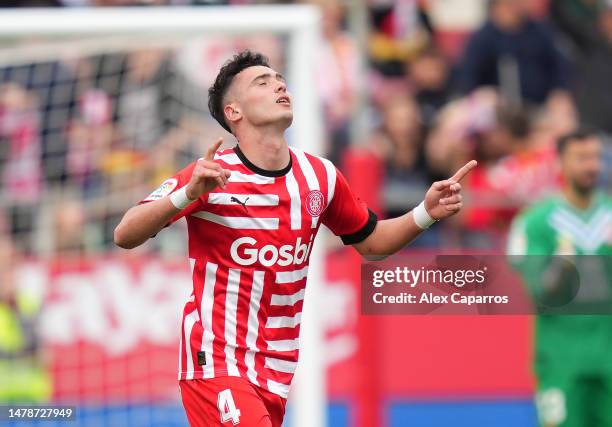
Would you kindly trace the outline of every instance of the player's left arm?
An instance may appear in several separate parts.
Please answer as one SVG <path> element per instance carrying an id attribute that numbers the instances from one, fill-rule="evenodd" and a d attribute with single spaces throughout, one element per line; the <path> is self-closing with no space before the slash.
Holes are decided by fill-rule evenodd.
<path id="1" fill-rule="evenodd" d="M 427 192 L 423 203 L 416 208 L 402 216 L 396 218 L 378 221 L 372 233 L 362 241 L 352 245 L 360 254 L 369 259 L 380 259 L 390 255 L 400 250 L 416 238 L 432 223 L 450 217 L 460 211 L 463 206 L 463 201 L 461 193 L 462 188 L 460 182 L 477 164 L 474 159 L 462 167 L 449 179 L 433 183 Z"/>

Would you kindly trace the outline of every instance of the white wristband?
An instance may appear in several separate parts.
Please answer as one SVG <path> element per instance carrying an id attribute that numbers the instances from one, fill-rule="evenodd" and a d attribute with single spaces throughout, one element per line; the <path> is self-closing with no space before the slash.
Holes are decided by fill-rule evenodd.
<path id="1" fill-rule="evenodd" d="M 177 209 L 182 210 L 191 204 L 194 200 L 189 199 L 186 194 L 186 185 L 170 195 L 170 201 Z"/>
<path id="2" fill-rule="evenodd" d="M 418 206 L 413 209 L 413 218 L 417 226 L 422 229 L 427 229 L 433 224 L 438 221 L 431 217 L 425 207 L 423 200 Z"/>

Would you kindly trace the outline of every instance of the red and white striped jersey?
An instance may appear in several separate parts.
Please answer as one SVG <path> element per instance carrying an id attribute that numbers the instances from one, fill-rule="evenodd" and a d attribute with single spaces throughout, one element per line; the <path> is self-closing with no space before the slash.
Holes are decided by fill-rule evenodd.
<path id="1" fill-rule="evenodd" d="M 203 379 L 224 376 L 240 376 L 261 387 L 286 398 L 298 359 L 300 322 L 310 253 L 315 236 L 322 222 L 347 244 L 356 243 L 366 238 L 375 228 L 376 218 L 359 199 L 353 195 L 344 178 L 330 161 L 291 148 L 291 162 L 285 169 L 276 171 L 263 170 L 252 164 L 237 147 L 216 153 L 215 160 L 232 173 L 225 189 L 219 188 L 201 198 L 179 213 L 173 221 L 185 216 L 188 224 L 189 252 L 194 290 L 184 308 L 181 331 L 179 370 L 179 379 Z M 166 197 L 189 182 L 195 163 L 193 163 L 167 181 L 143 201 Z"/>

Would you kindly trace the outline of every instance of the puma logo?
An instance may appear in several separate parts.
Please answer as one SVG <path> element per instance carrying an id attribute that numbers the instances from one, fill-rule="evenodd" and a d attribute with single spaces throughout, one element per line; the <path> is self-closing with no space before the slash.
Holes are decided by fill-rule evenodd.
<path id="1" fill-rule="evenodd" d="M 248 208 L 247 208 L 246 204 L 249 198 L 248 196 L 244 201 L 245 202 L 240 201 L 239 199 L 233 196 L 230 199 L 231 202 L 234 202 L 239 204 L 243 206 L 246 212 L 248 212 Z"/>

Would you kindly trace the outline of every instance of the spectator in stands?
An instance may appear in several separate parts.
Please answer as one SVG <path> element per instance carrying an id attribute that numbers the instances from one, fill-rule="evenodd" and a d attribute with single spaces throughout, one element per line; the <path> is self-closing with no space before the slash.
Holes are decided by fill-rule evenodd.
<path id="1" fill-rule="evenodd" d="M 419 107 L 414 98 L 404 91 L 395 93 L 387 94 L 380 105 L 381 123 L 368 139 L 368 147 L 384 166 L 384 185 L 381 198 L 386 217 L 396 217 L 420 203 L 419 196 L 427 187 L 427 183 L 442 179 L 433 175 L 425 157 L 424 145 L 425 131 L 422 121 Z M 425 248 L 438 247 L 440 240 L 439 228 L 433 228 L 410 245 Z"/>
<path id="2" fill-rule="evenodd" d="M 67 145 L 64 133 L 67 124 L 73 112 L 78 90 L 78 80 L 70 64 L 60 60 L 46 60 L 41 62 L 31 63 L 20 63 L 0 68 L 0 81 L 23 88 L 29 95 L 32 110 L 36 112 L 37 118 L 36 132 L 40 147 L 40 155 L 42 159 L 43 180 L 50 186 L 63 185 L 65 178 Z"/>
<path id="3" fill-rule="evenodd" d="M 67 128 L 68 151 L 67 160 L 67 171 L 70 177 L 70 183 L 86 198 L 104 195 L 103 181 L 100 167 L 103 160 L 110 150 L 116 132 L 111 120 L 111 107 L 109 98 L 103 90 L 88 88 L 82 95 L 79 101 L 78 113 Z"/>
<path id="4" fill-rule="evenodd" d="M 610 84 L 612 73 L 612 3 L 608 3 L 599 16 L 595 28 L 597 32 L 597 38 L 591 41 L 591 48 L 580 52 L 576 65 L 576 75 L 575 94 L 577 106 L 581 117 L 581 121 L 606 132 L 612 135 L 612 88 Z"/>
<path id="5" fill-rule="evenodd" d="M 552 33 L 542 24 L 530 19 L 524 0 L 489 0 L 488 21 L 472 36 L 467 45 L 462 62 L 461 85 L 463 91 L 468 93 L 479 87 L 488 85 L 499 86 L 505 97 L 516 102 L 522 101 L 538 105 L 543 104 L 552 98 L 563 98 L 569 103 L 569 98 L 566 91 L 568 86 L 566 65 L 564 59 L 554 44 Z"/>
<path id="6" fill-rule="evenodd" d="M 507 147 L 497 146 L 489 142 L 488 146 L 484 147 L 490 133 L 496 127 L 496 110 L 500 102 L 498 92 L 491 88 L 480 88 L 473 92 L 469 96 L 452 101 L 441 110 L 434 126 L 429 133 L 426 144 L 426 157 L 431 168 L 438 174 L 443 175 L 454 169 L 464 159 L 478 155 L 479 164 L 485 162 L 498 159 L 507 153 Z"/>
<path id="7" fill-rule="evenodd" d="M 449 101 L 451 94 L 451 71 L 448 62 L 436 49 L 431 48 L 424 51 L 406 64 L 406 73 L 408 77 L 417 103 L 419 107 L 422 120 L 426 128 L 430 128 L 433 124 L 440 109 Z"/>
<path id="8" fill-rule="evenodd" d="M 178 113 L 183 111 L 177 104 L 175 94 L 176 82 L 168 50 L 151 48 L 134 51 L 126 54 L 106 55 L 97 59 L 96 64 L 95 77 L 98 82 L 98 88 L 106 92 L 112 101 L 113 119 L 122 135 L 121 139 L 124 148 L 139 151 L 146 152 L 156 145 L 162 136 L 179 121 Z"/>
<path id="9" fill-rule="evenodd" d="M 430 43 L 433 37 L 433 28 L 431 24 L 423 0 L 368 0 L 371 22 L 371 30 L 369 44 L 369 50 L 373 68 L 385 76 L 404 76 L 404 62 L 413 57 Z"/>
<path id="10" fill-rule="evenodd" d="M 3 201 L 8 206 L 11 218 L 11 234 L 19 240 L 22 250 L 28 252 L 32 249 L 31 232 L 35 222 L 37 209 L 33 206 L 40 200 L 43 183 L 43 176 L 41 167 L 40 118 L 36 103 L 35 97 L 21 86 L 15 83 L 0 84 L 0 163 L 0 189 Z"/>
<path id="11" fill-rule="evenodd" d="M 387 214 L 392 216 L 418 204 L 418 196 L 431 180 L 428 167 L 425 160 L 423 146 L 423 129 L 418 106 L 413 98 L 405 94 L 396 94 L 388 97 L 382 106 L 381 113 L 381 125 L 371 136 L 369 142 L 372 149 L 386 166 L 385 187 L 385 192 L 384 196 Z"/>
<path id="12" fill-rule="evenodd" d="M 480 168 L 471 180 L 472 190 L 478 194 L 471 208 L 465 215 L 466 226 L 472 229 L 481 231 L 490 230 L 505 230 L 518 210 L 528 204 L 557 190 L 559 182 L 556 164 L 556 153 L 553 145 L 537 145 L 534 140 L 531 112 L 525 109 L 509 105 L 499 105 L 496 112 L 496 124 L 487 137 L 484 146 L 491 145 L 502 148 L 495 153 L 487 153 L 489 161 L 482 162 Z"/>
<path id="13" fill-rule="evenodd" d="M 19 259 L 16 249 L 6 231 L 0 226 L 0 382 L 0 402 L 5 404 L 26 403 L 39 403 L 47 401 L 51 396 L 51 380 L 42 363 L 42 353 L 39 338 L 37 334 L 37 315 L 41 305 L 40 295 L 34 293 L 18 286 L 15 272 Z"/>
<path id="14" fill-rule="evenodd" d="M 85 253 L 87 233 L 86 232 L 86 215 L 84 207 L 80 200 L 74 199 L 72 200 L 63 200 L 58 204 L 54 214 L 53 238 L 54 242 L 53 253 L 66 258 L 73 256 L 77 257 L 81 256 Z"/>

